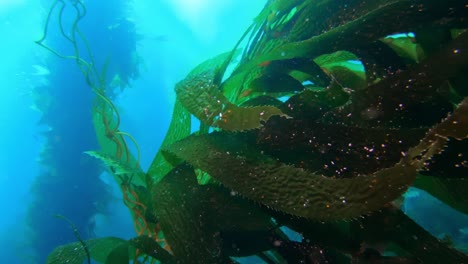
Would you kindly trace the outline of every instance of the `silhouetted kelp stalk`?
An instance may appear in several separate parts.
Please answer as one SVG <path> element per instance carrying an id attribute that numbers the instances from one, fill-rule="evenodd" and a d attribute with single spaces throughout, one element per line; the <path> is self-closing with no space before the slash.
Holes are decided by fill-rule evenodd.
<path id="1" fill-rule="evenodd" d="M 333 1 L 270 1 L 241 39 L 248 38 L 239 66 L 222 82 L 227 66 L 237 52 L 239 41 L 233 50 L 202 63 L 175 87 L 177 95 L 171 124 L 165 139 L 146 176 L 147 188 L 133 196 L 143 197 L 144 203 L 126 201 L 134 207 L 146 211 L 146 219 L 158 222 L 172 254 L 164 251 L 155 239 L 146 237 L 131 245 L 165 263 L 231 263 L 233 256 L 260 255 L 267 262 L 368 263 L 374 261 L 415 263 L 443 262 L 467 262 L 467 256 L 446 245 L 427 232 L 392 205 L 416 180 L 425 182 L 424 176 L 418 174 L 432 158 L 445 154 L 447 143 L 466 141 L 468 137 L 468 99 L 465 94 L 450 90 L 455 96 L 446 96 L 446 92 L 438 89 L 442 83 L 461 77 L 468 59 L 461 51 L 467 47 L 468 33 L 435 40 L 420 39 L 420 33 L 434 28 L 449 32 L 452 28 L 467 27 L 462 1 L 409 1 L 405 0 L 364 2 L 355 0 L 344 3 Z M 114 243 L 106 261 L 116 256 L 125 263 L 131 258 L 128 254 L 129 241 L 118 244 L 112 237 L 91 243 Z M 124 183 L 132 170 L 113 157 L 92 152 L 103 160 Z M 402 46 L 383 39 L 390 34 L 415 30 L 417 43 L 406 33 L 407 42 Z M 372 243 L 396 244 L 396 257 L 386 257 L 372 247 Z M 303 242 L 292 242 L 277 226 L 287 226 L 303 235 Z M 198 133 L 190 135 L 190 114 L 196 116 L 202 124 Z M 466 200 L 466 193 L 450 193 L 439 190 L 439 197 Z M 213 179 L 207 184 L 198 182 L 193 169 L 199 169 Z M 436 46 L 416 55 L 408 50 L 432 45 Z M 349 61 L 361 62 L 363 70 L 356 69 Z M 387 23 L 392 17 L 400 17 L 395 23 Z M 61 252 L 69 250 L 73 245 L 65 245 Z M 209 133 L 208 127 L 214 127 L 217 131 Z M 261 253 L 269 250 L 275 257 Z M 60 252 L 54 252 L 50 258 L 56 258 Z M 286 101 L 278 101 L 281 96 L 287 96 Z"/>
<path id="2" fill-rule="evenodd" d="M 85 76 L 88 85 L 92 86 L 92 82 L 89 78 L 90 71 L 97 79 L 99 75 L 94 65 L 95 65 L 88 42 L 79 29 L 78 26 L 79 21 L 86 15 L 86 9 L 84 4 L 80 1 L 74 1 L 71 3 L 76 12 L 76 16 L 74 20 L 70 31 L 71 37 L 66 34 L 62 20 L 63 18 L 63 13 L 67 5 L 64 0 L 55 0 L 51 7 L 47 16 L 46 22 L 42 37 L 36 41 L 37 44 L 48 50 L 57 56 L 64 59 L 70 59 L 75 60 L 80 69 Z M 56 8 L 59 8 L 58 23 L 61 34 L 66 39 L 72 44 L 75 54 L 73 55 L 64 55 L 55 50 L 44 43 L 47 37 L 50 21 L 52 14 Z M 80 40 L 84 42 L 90 60 L 90 64 L 80 56 L 77 40 L 77 34 L 80 38 Z"/>

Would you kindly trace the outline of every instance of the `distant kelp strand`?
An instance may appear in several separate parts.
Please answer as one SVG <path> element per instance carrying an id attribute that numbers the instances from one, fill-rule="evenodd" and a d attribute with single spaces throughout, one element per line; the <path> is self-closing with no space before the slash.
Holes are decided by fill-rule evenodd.
<path id="1" fill-rule="evenodd" d="M 335 179 L 322 176 L 278 162 L 262 154 L 260 150 L 251 147 L 246 143 L 232 135 L 224 133 L 215 133 L 199 136 L 191 136 L 165 148 L 169 158 L 173 155 L 207 172 L 221 183 L 248 198 L 263 204 L 271 208 L 295 215 L 317 220 L 334 220 L 354 218 L 382 208 L 386 204 L 397 198 L 413 183 L 418 171 L 424 167 L 426 161 L 442 150 L 449 137 L 459 140 L 468 137 L 468 99 L 465 99 L 453 114 L 430 130 L 418 145 L 403 153 L 401 160 L 394 166 L 380 170 L 374 173 L 345 179 Z"/>
<path id="2" fill-rule="evenodd" d="M 103 146 L 109 146 L 109 141 L 115 144 L 115 147 L 103 147 L 103 151 L 108 153 L 115 153 L 117 158 L 125 157 L 127 162 L 130 163 L 134 160 L 129 151 L 126 143 L 124 137 L 129 138 L 135 146 L 137 150 L 137 157 L 135 167 L 139 167 L 140 157 L 140 152 L 139 147 L 135 139 L 128 133 L 119 130 L 120 120 L 120 116 L 115 106 L 105 93 L 106 89 L 106 75 L 109 60 L 104 65 L 100 75 L 96 67 L 96 63 L 90 46 L 87 39 L 80 30 L 79 23 L 86 15 L 86 6 L 80 1 L 73 1 L 70 3 L 75 12 L 75 17 L 71 22 L 70 32 L 65 32 L 63 22 L 64 11 L 68 4 L 62 0 L 56 0 L 51 6 L 49 10 L 42 36 L 36 43 L 61 58 L 66 59 L 73 59 L 83 74 L 87 83 L 96 95 L 96 106 L 93 110 L 95 126 L 101 128 L 104 136 L 100 137 L 99 129 L 95 129 L 98 135 L 99 143 Z M 58 27 L 62 37 L 66 39 L 72 46 L 74 55 L 64 55 L 55 50 L 44 43 L 47 38 L 50 25 L 50 20 L 54 12 L 58 12 Z M 78 40 L 84 43 L 84 48 L 89 61 L 83 59 L 81 50 L 78 44 Z M 111 123 L 115 117 L 115 127 L 111 127 Z M 99 115 L 101 122 L 96 124 Z M 104 137 L 108 140 L 103 140 Z"/>
<path id="3" fill-rule="evenodd" d="M 65 32 L 63 21 L 64 11 L 67 6 L 66 1 L 60 0 L 55 0 L 49 10 L 42 36 L 39 40 L 35 41 L 37 44 L 51 52 L 60 58 L 75 60 L 80 70 L 84 74 L 87 84 L 93 87 L 93 82 L 98 81 L 99 79 L 99 74 L 95 66 L 94 58 L 91 52 L 91 49 L 87 40 L 81 32 L 77 24 L 87 15 L 86 6 L 80 1 L 72 1 L 71 5 L 75 11 L 75 17 L 72 23 L 70 32 Z M 65 55 L 44 43 L 47 38 L 49 29 L 51 16 L 55 12 L 58 7 L 58 12 L 57 16 L 58 20 L 58 25 L 62 37 L 72 44 L 74 53 L 73 55 Z M 86 54 L 90 61 L 89 62 L 82 58 L 78 44 L 78 39 L 84 43 L 87 54 Z"/>
<path id="4" fill-rule="evenodd" d="M 124 200 L 124 204 L 130 209 L 134 222 L 135 231 L 139 235 L 156 235 L 159 231 L 148 224 L 146 217 L 146 202 L 139 198 L 144 196 L 145 186 L 151 185 L 152 179 L 141 172 L 140 163 L 141 156 L 138 144 L 133 135 L 119 130 L 120 122 L 120 115 L 114 104 L 109 97 L 109 92 L 112 92 L 112 88 L 106 77 L 110 59 L 106 59 L 100 72 L 97 68 L 95 59 L 87 39 L 80 30 L 79 23 L 86 15 L 85 5 L 80 1 L 67 2 L 62 0 L 56 0 L 49 10 L 43 35 L 36 43 L 59 57 L 63 59 L 74 59 L 86 82 L 96 96 L 92 112 L 92 118 L 97 139 L 101 148 L 101 152 L 86 152 L 92 156 L 101 160 L 107 165 L 116 182 L 120 185 Z M 51 17 L 57 11 L 58 29 L 64 39 L 71 45 L 73 55 L 64 55 L 45 44 L 50 25 Z M 71 19 L 68 33 L 64 29 L 64 11 L 66 7 L 72 5 L 75 17 Z M 136 148 L 137 158 L 132 155 L 125 139 L 130 139 Z M 117 76 L 122 75 L 126 79 L 130 76 L 134 76 L 135 72 L 118 72 Z M 138 259 L 139 251 L 134 254 L 134 263 Z M 135 32 L 125 32 L 130 35 Z M 116 252 L 113 256 L 120 255 Z"/>

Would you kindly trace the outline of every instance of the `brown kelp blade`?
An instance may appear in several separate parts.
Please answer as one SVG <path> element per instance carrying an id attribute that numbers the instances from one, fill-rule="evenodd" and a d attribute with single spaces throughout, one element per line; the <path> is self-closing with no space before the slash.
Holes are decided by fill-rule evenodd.
<path id="1" fill-rule="evenodd" d="M 270 216 L 260 210 L 253 204 L 218 185 L 198 185 L 193 168 L 186 164 L 181 164 L 175 168 L 151 190 L 154 195 L 153 206 L 166 240 L 178 263 L 231 263 L 223 249 L 223 238 L 221 234 L 225 232 L 232 232 L 237 233 L 261 231 L 266 232 L 273 227 Z"/>
<path id="2" fill-rule="evenodd" d="M 191 136 L 165 148 L 168 157 L 175 156 L 208 173 L 223 184 L 242 195 L 265 205 L 271 208 L 295 215 L 318 220 L 331 220 L 353 218 L 379 209 L 400 196 L 413 182 L 419 170 L 423 168 L 427 160 L 441 151 L 449 138 L 462 139 L 468 136 L 468 99 L 465 99 L 454 113 L 430 130 L 418 145 L 403 153 L 400 161 L 392 167 L 382 169 L 374 173 L 353 178 L 337 179 L 323 176 L 279 162 L 263 154 L 257 149 L 247 144 L 234 135 L 225 133 L 215 133 L 199 136 Z"/>

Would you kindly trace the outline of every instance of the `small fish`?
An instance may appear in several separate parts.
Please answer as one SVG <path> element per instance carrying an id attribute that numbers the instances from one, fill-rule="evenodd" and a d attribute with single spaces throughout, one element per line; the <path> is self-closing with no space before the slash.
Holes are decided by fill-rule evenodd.
<path id="1" fill-rule="evenodd" d="M 33 71 L 32 75 L 39 76 L 45 76 L 50 75 L 50 70 L 48 68 L 38 65 L 32 65 L 33 69 L 34 67 L 34 73 Z"/>
<path id="2" fill-rule="evenodd" d="M 244 91 L 240 94 L 239 98 L 243 98 L 249 96 L 253 91 L 252 89 L 248 89 Z"/>
<path id="3" fill-rule="evenodd" d="M 271 60 L 267 61 L 265 61 L 258 64 L 259 67 L 265 67 L 271 64 Z"/>

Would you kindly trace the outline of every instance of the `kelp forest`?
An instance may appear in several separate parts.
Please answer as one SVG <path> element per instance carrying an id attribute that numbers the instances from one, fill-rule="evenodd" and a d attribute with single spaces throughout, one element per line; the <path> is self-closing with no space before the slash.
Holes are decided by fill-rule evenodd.
<path id="1" fill-rule="evenodd" d="M 461 0 L 396 0 L 390 1 L 270 0 L 231 49 L 198 65 L 174 87 L 177 96 L 169 129 L 148 171 L 141 170 L 138 144 L 132 135 L 120 129 L 120 115 L 113 101 L 113 81 L 108 70 L 119 65 L 94 63 L 93 45 L 80 30 L 80 23 L 88 18 L 83 1 L 54 1 L 45 23 L 44 36 L 36 43 L 65 61 L 76 65 L 93 96 L 91 119 L 99 147 L 84 152 L 105 165 L 119 186 L 134 222 L 135 238 L 128 240 L 115 237 L 106 237 L 84 240 L 72 220 L 60 215 L 72 228 L 77 242 L 56 247 L 48 256 L 47 263 L 203 263 L 239 263 L 243 257 L 254 256 L 264 263 L 468 263 L 467 251 L 447 239 L 439 239 L 408 217 L 401 209 L 403 195 L 410 186 L 426 191 L 448 206 L 464 214 L 468 213 L 467 171 L 468 115 L 468 6 Z M 72 53 L 65 55 L 47 43 L 47 34 L 62 34 L 68 41 Z M 198 132 L 191 133 L 193 115 L 200 121 Z M 65 6 L 75 14 L 65 19 Z M 298 233 L 302 239 L 292 239 L 291 232 Z"/>

